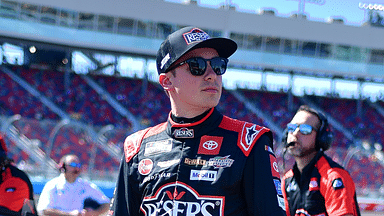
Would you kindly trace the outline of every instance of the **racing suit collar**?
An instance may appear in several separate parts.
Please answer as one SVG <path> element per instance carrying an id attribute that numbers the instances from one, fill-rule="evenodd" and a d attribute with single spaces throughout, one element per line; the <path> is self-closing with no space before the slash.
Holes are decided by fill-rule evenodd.
<path id="1" fill-rule="evenodd" d="M 173 120 L 172 115 L 170 112 L 168 120 L 172 127 L 192 127 L 196 125 L 198 125 L 205 121 L 208 117 L 210 117 L 213 112 L 216 109 L 212 108 L 210 110 L 204 113 L 201 115 L 197 117 L 201 119 L 195 122 L 189 123 L 178 123 L 174 121 Z M 205 117 L 204 115 L 205 114 Z"/>
<path id="2" fill-rule="evenodd" d="M 197 116 L 192 118 L 179 117 L 175 116 L 172 112 L 170 115 L 171 118 L 173 122 L 180 124 L 191 123 L 197 122 L 204 118 L 211 110 L 212 109 L 208 109 L 208 110 L 201 114 Z"/>
<path id="3" fill-rule="evenodd" d="M 212 108 L 198 121 L 192 123 L 188 123 L 182 124 L 174 122 L 171 117 L 171 113 L 169 116 L 166 131 L 168 135 L 175 139 L 191 139 L 196 137 L 200 137 L 204 135 L 209 131 L 213 129 L 219 125 L 223 117 L 221 113 L 214 108 Z"/>

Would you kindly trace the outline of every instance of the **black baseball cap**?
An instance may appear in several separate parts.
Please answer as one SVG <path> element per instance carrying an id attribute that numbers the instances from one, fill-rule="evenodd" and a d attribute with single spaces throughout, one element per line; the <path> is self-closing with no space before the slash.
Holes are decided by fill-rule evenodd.
<path id="1" fill-rule="evenodd" d="M 168 68 L 181 57 L 186 53 L 194 49 L 201 48 L 211 48 L 215 49 L 218 53 L 220 57 L 229 58 L 237 49 L 237 44 L 233 40 L 225 38 L 212 38 L 205 32 L 197 27 L 189 26 L 178 30 L 169 35 L 163 42 L 160 47 L 157 54 L 156 62 L 158 74 L 167 72 Z"/>

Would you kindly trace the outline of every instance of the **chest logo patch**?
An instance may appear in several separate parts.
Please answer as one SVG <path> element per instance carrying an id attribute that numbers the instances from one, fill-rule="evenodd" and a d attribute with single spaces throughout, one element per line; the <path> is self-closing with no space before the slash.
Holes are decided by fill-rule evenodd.
<path id="1" fill-rule="evenodd" d="M 223 137 L 204 135 L 206 136 L 202 136 L 200 142 L 198 152 L 198 154 L 211 155 L 215 155 L 219 154 L 223 139 Z"/>
<path id="2" fill-rule="evenodd" d="M 185 128 L 181 128 L 179 129 L 175 129 L 173 133 L 173 134 L 175 138 L 194 138 L 194 130 L 192 129 Z"/>
<path id="3" fill-rule="evenodd" d="M 184 216 L 188 215 L 205 216 L 212 215 L 223 216 L 224 214 L 225 198 L 221 196 L 205 195 L 201 195 L 194 189 L 188 185 L 182 182 L 175 182 L 164 185 L 157 190 L 155 194 L 144 197 L 142 205 L 141 204 L 140 209 L 145 216 L 154 215 L 177 215 Z"/>
<path id="4" fill-rule="evenodd" d="M 203 170 L 191 170 L 190 176 L 190 180 L 197 180 L 208 181 L 212 181 L 212 182 L 216 180 L 217 176 L 217 171 Z"/>
<path id="5" fill-rule="evenodd" d="M 150 159 L 144 159 L 140 161 L 138 165 L 138 170 L 141 175 L 147 175 L 152 171 L 153 165 L 153 161 Z"/>
<path id="6" fill-rule="evenodd" d="M 172 140 L 170 139 L 166 139 L 168 140 L 164 140 L 155 142 L 150 142 L 145 145 L 144 157 L 145 156 L 146 156 L 158 154 L 162 153 L 169 152 L 172 150 Z"/>
<path id="7" fill-rule="evenodd" d="M 318 183 L 317 178 L 311 178 L 309 185 L 309 191 L 317 191 L 319 190 L 319 186 Z"/>
<path id="8" fill-rule="evenodd" d="M 157 165 L 158 166 L 162 168 L 166 168 L 179 163 L 180 161 L 180 159 L 174 159 L 176 160 L 173 160 L 158 162 Z"/>
<path id="9" fill-rule="evenodd" d="M 213 166 L 215 169 L 231 167 L 234 161 L 234 160 L 229 158 L 230 156 L 231 155 L 227 155 L 229 156 L 221 157 L 220 156 L 212 158 L 209 160 L 207 165 L 209 166 Z"/>

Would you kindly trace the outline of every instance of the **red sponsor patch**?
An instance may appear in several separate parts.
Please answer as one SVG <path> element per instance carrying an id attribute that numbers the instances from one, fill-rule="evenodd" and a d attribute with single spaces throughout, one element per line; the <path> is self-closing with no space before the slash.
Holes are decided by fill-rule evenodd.
<path id="1" fill-rule="evenodd" d="M 315 178 L 311 178 L 309 185 L 309 191 L 315 191 L 319 190 L 319 186 L 317 180 L 317 178 L 313 177 Z"/>
<path id="2" fill-rule="evenodd" d="M 278 164 L 276 158 L 271 154 L 269 154 L 270 159 L 271 167 L 272 176 L 279 178 L 280 178 L 280 176 L 278 168 Z"/>
<path id="3" fill-rule="evenodd" d="M 152 171 L 153 165 L 153 161 L 150 159 L 144 159 L 140 161 L 138 165 L 138 170 L 141 175 L 147 175 Z"/>
<path id="4" fill-rule="evenodd" d="M 210 136 L 204 135 L 206 136 L 202 136 L 200 142 L 198 152 L 198 154 L 211 155 L 215 155 L 219 154 L 220 149 L 222 144 L 223 138 L 224 137 Z"/>

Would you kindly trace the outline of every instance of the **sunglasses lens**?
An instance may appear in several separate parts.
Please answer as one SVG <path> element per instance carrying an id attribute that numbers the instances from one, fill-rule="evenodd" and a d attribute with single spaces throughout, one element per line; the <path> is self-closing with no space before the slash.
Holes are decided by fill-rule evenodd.
<path id="1" fill-rule="evenodd" d="M 73 162 L 68 165 L 75 168 L 81 168 L 81 165 L 82 164 Z"/>
<path id="2" fill-rule="evenodd" d="M 312 127 L 312 126 L 305 124 L 298 125 L 298 124 L 289 123 L 288 125 L 287 123 L 287 129 L 289 133 L 293 133 L 295 131 L 298 126 L 299 128 L 300 133 L 304 134 L 302 135 L 307 135 L 311 133 L 313 128 Z"/>
<path id="3" fill-rule="evenodd" d="M 196 76 L 200 76 L 204 74 L 206 69 L 206 63 L 205 59 L 201 58 L 192 58 L 187 61 L 189 65 L 192 75 Z"/>
<path id="4" fill-rule="evenodd" d="M 223 75 L 225 73 L 227 66 L 227 62 L 229 61 L 225 58 L 219 57 L 217 57 L 210 60 L 211 66 L 214 71 L 217 75 Z"/>
<path id="5" fill-rule="evenodd" d="M 213 70 L 217 75 L 221 75 L 225 73 L 227 66 L 228 59 L 220 57 L 216 57 L 209 60 L 199 57 L 195 57 L 197 58 L 191 58 L 186 61 L 189 65 L 190 70 L 193 76 L 200 76 L 204 74 L 206 70 L 207 66 L 207 61 L 210 61 L 211 66 Z"/>
<path id="6" fill-rule="evenodd" d="M 289 133 L 293 133 L 296 129 L 298 125 L 296 124 L 289 123 L 288 125 L 287 123 L 287 129 Z"/>
<path id="7" fill-rule="evenodd" d="M 307 135 L 311 133 L 312 131 L 312 126 L 305 124 L 300 125 L 300 129 L 299 127 L 301 133 L 305 135 Z"/>

